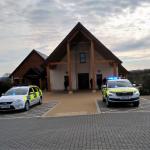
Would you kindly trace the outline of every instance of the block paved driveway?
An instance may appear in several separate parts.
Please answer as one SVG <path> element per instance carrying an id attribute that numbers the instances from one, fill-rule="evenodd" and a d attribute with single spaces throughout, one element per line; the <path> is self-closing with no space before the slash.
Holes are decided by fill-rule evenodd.
<path id="1" fill-rule="evenodd" d="M 49 101 L 51 102 L 44 103 L 41 105 L 36 105 L 30 108 L 30 110 L 25 112 L 26 111 L 10 111 L 6 112 L 6 111 L 4 112 L 0 111 L 0 119 L 5 118 L 5 119 L 10 118 L 24 118 L 35 117 L 39 117 L 45 114 L 46 112 L 51 110 L 58 102 L 56 101 Z"/>
<path id="2" fill-rule="evenodd" d="M 121 107 L 111 108 L 108 110 L 104 105 L 103 109 L 104 113 L 102 112 L 98 114 L 89 115 L 85 115 L 65 117 L 28 117 L 23 118 L 13 117 L 12 118 L 2 117 L 0 119 L 0 150 L 29 150 L 67 150 L 149 150 L 150 148 L 150 97 L 144 97 L 139 108 L 135 111 L 133 110 L 136 108 L 128 107 Z M 115 110 L 114 113 L 111 109 Z"/>
<path id="3" fill-rule="evenodd" d="M 0 149 L 5 150 L 67 150 L 127 150 L 150 150 L 150 113 L 142 113 L 138 112 L 134 113 L 130 112 L 128 113 L 109 113 L 81 116 L 64 117 L 48 118 L 32 118 L 10 119 L 0 119 Z"/>
<path id="4" fill-rule="evenodd" d="M 96 101 L 98 102 L 99 110 L 100 108 L 100 113 L 121 113 L 136 112 L 150 112 L 150 96 L 141 96 L 140 103 L 139 107 L 133 107 L 132 105 L 128 105 L 127 103 L 127 105 L 123 104 L 115 104 L 114 106 L 114 104 L 110 107 L 109 108 L 107 107 L 105 102 L 101 102 L 103 101 L 101 100 Z"/>

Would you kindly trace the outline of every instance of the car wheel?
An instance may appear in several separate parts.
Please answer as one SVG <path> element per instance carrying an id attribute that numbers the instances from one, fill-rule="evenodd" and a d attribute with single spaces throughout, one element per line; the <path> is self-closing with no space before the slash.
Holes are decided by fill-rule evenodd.
<path id="1" fill-rule="evenodd" d="M 106 102 L 106 100 L 103 96 L 103 100 L 102 98 L 103 102 Z"/>
<path id="2" fill-rule="evenodd" d="M 42 104 L 42 97 L 40 97 L 39 101 L 39 105 Z"/>
<path id="3" fill-rule="evenodd" d="M 108 97 L 106 100 L 106 106 L 109 107 L 111 106 L 111 102 L 108 101 Z"/>
<path id="4" fill-rule="evenodd" d="M 29 110 L 30 106 L 29 102 L 28 101 L 25 103 L 25 107 L 24 110 L 27 111 Z"/>
<path id="5" fill-rule="evenodd" d="M 139 101 L 135 102 L 133 104 L 134 107 L 138 107 L 139 105 Z"/>

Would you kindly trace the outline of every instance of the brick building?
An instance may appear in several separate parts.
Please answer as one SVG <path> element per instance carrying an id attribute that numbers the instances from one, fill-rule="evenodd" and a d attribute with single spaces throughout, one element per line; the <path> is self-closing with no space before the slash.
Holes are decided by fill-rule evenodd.
<path id="1" fill-rule="evenodd" d="M 12 73 L 10 76 L 13 81 L 14 85 L 25 85 L 34 84 L 39 86 L 40 88 L 45 89 L 47 87 L 46 82 L 46 71 L 44 63 L 47 57 L 46 55 L 38 51 L 34 50 L 31 51 L 31 52 L 21 63 Z"/>
<path id="2" fill-rule="evenodd" d="M 68 88 L 70 92 L 73 90 L 87 89 L 92 88 L 93 91 L 97 89 L 102 82 L 102 79 L 109 76 L 117 76 L 121 74 L 124 75 L 128 72 L 127 71 L 122 65 L 122 61 L 118 58 L 105 46 L 93 35 L 80 23 L 78 23 L 72 30 L 50 55 L 46 60 L 47 72 L 47 80 L 48 90 L 63 90 L 64 88 L 64 82 L 67 77 L 68 83 Z"/>
<path id="3" fill-rule="evenodd" d="M 64 82 L 67 81 L 68 85 L 68 89 L 71 93 L 73 90 L 88 89 L 96 90 L 102 82 L 102 79 L 109 76 L 117 76 L 121 75 L 125 76 L 128 72 L 122 65 L 122 61 L 118 58 L 91 33 L 80 23 L 78 23 L 64 39 L 48 57 L 45 55 L 35 50 L 32 51 L 15 70 L 11 75 L 12 79 L 13 79 L 14 83 L 18 84 L 20 83 L 35 84 L 43 88 L 47 87 L 48 90 L 64 90 Z"/>

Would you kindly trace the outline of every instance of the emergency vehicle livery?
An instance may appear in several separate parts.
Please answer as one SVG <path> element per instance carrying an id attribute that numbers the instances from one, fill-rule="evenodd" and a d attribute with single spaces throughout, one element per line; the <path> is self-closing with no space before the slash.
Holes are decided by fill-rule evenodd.
<path id="1" fill-rule="evenodd" d="M 112 78 L 108 78 L 106 82 L 106 85 L 103 85 L 102 88 L 103 101 L 105 101 L 107 106 L 107 107 L 111 106 L 112 103 L 131 103 L 134 105 L 132 106 L 138 107 L 140 102 L 139 100 L 140 94 L 137 88 L 134 87 L 129 80 L 125 79 Z"/>
<path id="2" fill-rule="evenodd" d="M 34 86 L 17 86 L 19 87 L 14 87 L 10 89 L 4 94 L 0 97 L 0 110 L 16 110 L 25 109 L 23 110 L 28 111 L 30 107 L 31 106 L 38 103 L 38 104 L 42 104 L 42 91 L 38 88 L 40 87 Z"/>

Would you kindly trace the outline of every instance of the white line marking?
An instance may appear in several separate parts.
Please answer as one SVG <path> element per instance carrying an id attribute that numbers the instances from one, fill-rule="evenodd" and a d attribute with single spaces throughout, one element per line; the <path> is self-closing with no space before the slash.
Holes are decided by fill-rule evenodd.
<path id="1" fill-rule="evenodd" d="M 115 113 L 113 114 L 117 113 L 115 114 L 119 113 L 123 113 L 121 114 L 126 113 L 150 113 L 150 111 L 145 111 L 139 110 L 141 111 L 118 111 L 114 112 L 116 111 L 112 112 L 107 111 L 109 112 L 101 112 L 101 113 L 106 114 L 109 113 L 107 114 L 111 113 Z"/>
<path id="2" fill-rule="evenodd" d="M 139 99 L 141 99 L 145 100 L 150 101 L 150 100 L 142 97 Z"/>
<path id="3" fill-rule="evenodd" d="M 82 112 L 72 112 L 60 113 L 56 113 L 56 116 L 72 116 L 83 115 L 87 115 L 88 113 L 84 111 L 80 111 Z"/>
<path id="4" fill-rule="evenodd" d="M 101 111 L 101 113 L 122 113 L 135 112 L 150 112 L 150 110 L 141 110 L 149 107 L 150 107 L 149 103 L 150 105 L 150 100 L 149 99 L 141 98 L 139 98 L 143 101 L 142 102 L 138 108 L 134 108 L 127 110 L 113 109 L 112 109 Z M 145 105 L 147 106 L 142 106 Z"/>
<path id="5" fill-rule="evenodd" d="M 41 116 L 42 117 L 46 117 L 49 112 L 53 110 L 56 106 L 60 105 L 61 102 L 59 102 L 55 104 L 55 106 L 50 109 Z"/>
<path id="6" fill-rule="evenodd" d="M 41 118 L 41 116 L 34 116 L 30 117 L 8 117 L 0 118 L 0 120 L 4 120 L 17 119 L 26 119 L 37 118 Z"/>
<path id="7" fill-rule="evenodd" d="M 133 113 L 150 113 L 150 111 L 137 111 L 139 112 L 135 111 L 133 111 L 127 112 L 129 111 L 125 111 L 121 112 L 123 111 L 120 111 L 116 112 L 104 112 L 98 113 L 84 114 L 79 115 L 67 116 L 44 116 L 46 117 L 39 116 L 25 117 L 18 117 L 4 118 L 0 118 L 0 120 L 6 120 L 21 119 L 28 119 L 39 118 L 41 119 L 44 118 L 42 119 L 47 118 L 56 118 L 71 117 L 86 116 L 93 115 L 108 114 L 117 114 L 121 113 L 119 114 Z"/>
<path id="8" fill-rule="evenodd" d="M 131 109 L 126 111 L 112 110 L 104 111 L 106 112 L 101 111 L 98 105 L 98 101 L 96 99 L 96 103 L 97 113 L 88 114 L 76 115 L 74 116 L 84 116 L 88 115 L 101 114 L 99 113 L 106 114 L 113 113 L 115 114 L 120 113 L 124 114 L 122 113 L 150 113 L 150 109 L 149 111 L 147 110 L 141 110 L 139 109 L 143 109 L 147 107 L 140 106 L 139 108 Z M 25 119 L 40 118 L 50 118 L 61 117 L 65 117 L 63 116 L 46 116 L 49 112 L 53 110 L 54 108 L 60 104 L 60 102 L 56 101 L 57 102 L 54 107 L 49 110 L 41 116 L 32 116 L 22 117 L 24 116 L 18 117 L 11 117 L 3 116 L 5 117 L 0 117 L 0 120 L 4 120 L 15 119 Z M 149 99 L 141 98 L 140 99 L 148 101 L 150 101 Z M 67 117 L 72 117 L 70 116 L 64 116 Z M 146 104 L 148 103 L 143 103 Z"/>
<path id="9" fill-rule="evenodd" d="M 41 118 L 43 115 L 37 115 L 36 114 L 34 115 L 34 113 L 32 111 L 31 114 L 29 114 L 29 116 L 23 116 L 23 115 L 28 115 L 28 113 L 30 113 L 30 112 L 23 112 L 24 114 L 21 114 L 22 116 L 16 116 L 15 115 L 13 116 L 13 114 L 5 114 L 1 116 L 0 114 L 0 120 L 3 120 L 3 119 L 30 119 L 30 118 Z M 54 101 L 54 104 L 53 105 L 54 105 L 54 107 L 57 105 L 58 101 Z M 45 112 L 47 112 L 53 109 L 53 107 L 51 107 L 48 109 L 48 111 Z M 12 117 L 9 116 L 9 115 L 12 115 Z M 44 104 L 48 104 L 48 103 L 44 103 Z M 29 110 L 30 111 L 30 110 Z M 33 113 L 33 114 L 32 114 Z"/>
<path id="10" fill-rule="evenodd" d="M 98 113 L 102 113 L 101 112 L 100 108 L 98 104 L 98 100 L 95 101 L 96 105 L 96 108 Z"/>

